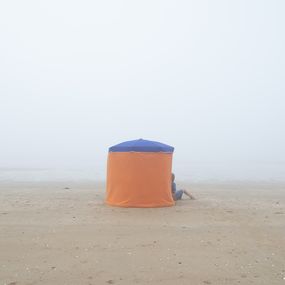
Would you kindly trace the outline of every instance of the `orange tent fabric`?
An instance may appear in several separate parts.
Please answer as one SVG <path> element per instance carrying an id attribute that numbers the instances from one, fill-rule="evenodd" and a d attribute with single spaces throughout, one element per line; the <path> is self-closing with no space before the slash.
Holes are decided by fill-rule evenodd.
<path id="1" fill-rule="evenodd" d="M 113 206 L 130 207 L 158 207 L 173 206 L 174 202 L 171 191 L 172 155 L 172 153 L 160 152 L 137 152 L 131 151 L 129 152 L 109 152 L 107 167 L 107 184 L 106 203 Z"/>

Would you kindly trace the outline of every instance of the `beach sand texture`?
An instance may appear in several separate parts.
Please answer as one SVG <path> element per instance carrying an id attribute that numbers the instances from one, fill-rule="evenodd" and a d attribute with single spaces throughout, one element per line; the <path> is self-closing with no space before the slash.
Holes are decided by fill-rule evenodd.
<path id="1" fill-rule="evenodd" d="M 285 186 L 278 184 L 231 184 L 225 185 L 197 184 L 189 185 L 198 200 L 193 201 L 186 199 L 177 202 L 175 207 L 150 209 L 118 208 L 104 205 L 104 186 L 85 183 L 1 183 L 0 188 L 0 285 L 71 284 L 167 284 L 246 284 L 285 285 Z"/>

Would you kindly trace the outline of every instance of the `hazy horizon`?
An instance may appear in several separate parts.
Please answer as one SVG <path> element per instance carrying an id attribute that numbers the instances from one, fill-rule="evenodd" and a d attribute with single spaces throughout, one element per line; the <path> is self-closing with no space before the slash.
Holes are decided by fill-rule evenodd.
<path id="1" fill-rule="evenodd" d="M 108 147 L 122 141 L 143 138 L 163 142 L 175 147 L 173 169 L 178 178 L 196 181 L 219 180 L 285 181 L 285 139 L 284 130 L 285 114 L 285 56 L 284 15 L 285 1 L 146 1 L 141 2 L 127 1 L 85 1 L 77 2 L 61 0 L 48 2 L 30 1 L 5 2 L 0 4 L 0 128 L 1 132 L 0 149 L 0 180 L 59 179 L 66 177 L 79 179 L 97 179 L 104 179 Z M 46 174 L 35 169 L 46 169 Z"/>

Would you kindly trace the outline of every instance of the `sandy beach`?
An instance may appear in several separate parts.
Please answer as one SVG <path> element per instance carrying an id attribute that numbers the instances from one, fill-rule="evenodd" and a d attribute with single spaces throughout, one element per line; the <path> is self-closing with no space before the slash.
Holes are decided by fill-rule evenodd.
<path id="1" fill-rule="evenodd" d="M 88 183 L 26 183 L 1 183 L 0 188 L 0 285 L 71 284 L 165 284 L 256 284 L 273 285 L 285 284 L 285 186 L 280 184 L 223 184 L 219 185 L 207 184 L 193 184 L 189 186 L 198 200 L 192 201 L 187 199 L 177 202 L 176 207 L 147 209 L 117 208 L 104 205 L 104 185 Z"/>

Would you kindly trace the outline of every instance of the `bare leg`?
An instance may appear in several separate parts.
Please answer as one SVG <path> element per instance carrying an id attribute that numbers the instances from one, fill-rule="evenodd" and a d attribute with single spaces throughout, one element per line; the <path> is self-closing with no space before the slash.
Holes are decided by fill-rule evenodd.
<path id="1" fill-rule="evenodd" d="M 185 190 L 183 190 L 183 193 L 189 197 L 190 199 L 195 200 L 195 198 L 189 191 Z"/>

